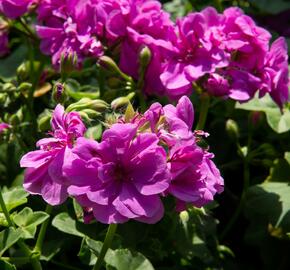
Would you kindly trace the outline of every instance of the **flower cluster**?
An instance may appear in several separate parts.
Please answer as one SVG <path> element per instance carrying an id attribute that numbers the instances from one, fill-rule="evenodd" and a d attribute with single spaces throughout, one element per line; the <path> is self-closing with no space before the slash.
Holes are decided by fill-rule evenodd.
<path id="1" fill-rule="evenodd" d="M 93 214 L 94 218 L 103 223 L 122 223 L 132 219 L 147 223 L 155 223 L 162 218 L 164 210 L 161 198 L 172 194 L 177 200 L 177 210 L 185 209 L 187 203 L 200 207 L 213 200 L 214 195 L 223 191 L 223 179 L 212 160 L 213 154 L 202 148 L 198 144 L 201 135 L 207 135 L 200 131 L 192 132 L 194 114 L 192 105 L 189 99 L 184 96 L 179 101 L 176 107 L 169 105 L 163 107 L 158 103 L 153 104 L 144 114 L 136 113 L 130 116 L 126 115 L 120 118 L 105 131 L 100 142 L 84 137 L 85 128 L 76 112 L 65 113 L 61 105 L 57 106 L 54 112 L 52 122 L 52 137 L 40 140 L 37 145 L 41 149 L 26 154 L 21 160 L 21 166 L 27 168 L 25 176 L 24 186 L 26 190 L 33 194 L 40 194 L 49 204 L 56 205 L 64 202 L 68 195 L 73 196 L 84 209 L 87 214 Z"/>
<path id="2" fill-rule="evenodd" d="M 70 58 L 75 59 L 79 66 L 87 56 L 97 59 L 108 52 L 114 59 L 118 60 L 121 70 L 136 79 L 140 77 L 140 53 L 145 46 L 150 49 L 151 57 L 144 76 L 143 90 L 147 94 L 165 95 L 177 101 L 181 96 L 190 94 L 197 87 L 202 87 L 211 95 L 225 98 L 229 98 L 242 102 L 249 100 L 258 92 L 260 97 L 268 93 L 280 107 L 289 100 L 288 85 L 289 84 L 287 46 L 284 38 L 279 38 L 270 46 L 271 34 L 266 30 L 256 25 L 254 21 L 240 9 L 236 7 L 226 9 L 223 13 L 218 13 L 214 8 L 209 7 L 199 12 L 190 13 L 175 23 L 171 20 L 169 14 L 163 10 L 160 3 L 156 0 L 72 0 L 53 0 L 31 1 L 3 0 L 0 5 L 0 11 L 9 17 L 14 18 L 26 12 L 32 4 L 37 4 L 36 10 L 38 18 L 36 29 L 41 41 L 41 49 L 44 53 L 52 56 L 52 62 L 55 67 L 60 66 L 61 59 Z"/>

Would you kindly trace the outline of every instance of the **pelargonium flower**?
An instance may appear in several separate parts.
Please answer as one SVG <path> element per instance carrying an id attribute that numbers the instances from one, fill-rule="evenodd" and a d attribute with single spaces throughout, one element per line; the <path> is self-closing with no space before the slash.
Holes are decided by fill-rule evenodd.
<path id="1" fill-rule="evenodd" d="M 260 72 L 263 83 L 262 94 L 269 93 L 275 102 L 281 107 L 282 107 L 284 103 L 289 101 L 289 82 L 288 59 L 288 55 L 287 44 L 284 38 L 280 37 L 272 43 L 271 47 L 265 58 L 264 65 Z"/>
<path id="2" fill-rule="evenodd" d="M 146 45 L 150 49 L 152 56 L 145 75 L 144 90 L 147 93 L 163 94 L 164 88 L 159 77 L 161 70 L 161 66 L 165 56 L 176 48 L 168 41 L 175 36 L 174 31 L 174 24 L 170 19 L 170 15 L 166 12 L 162 10 L 160 2 L 155 0 L 128 0 L 118 1 L 106 0 L 104 6 L 106 16 L 104 24 L 103 39 L 110 46 L 116 47 L 116 44 L 120 44 L 121 49 L 120 54 L 120 68 L 125 72 L 134 78 L 138 80 L 139 60 L 139 54 L 142 48 Z M 110 4 L 112 8 L 109 9 Z"/>
<path id="3" fill-rule="evenodd" d="M 8 42 L 8 36 L 7 23 L 5 23 L 0 17 L 0 57 L 4 56 L 5 55 L 9 52 Z"/>
<path id="4" fill-rule="evenodd" d="M 213 200 L 215 194 L 223 192 L 224 181 L 219 171 L 212 160 L 214 155 L 206 149 L 203 149 L 197 144 L 200 139 L 197 135 L 206 136 L 209 134 L 201 131 L 197 132 L 192 132 L 194 117 L 194 112 L 192 104 L 188 97 L 184 96 L 179 99 L 177 106 L 167 105 L 163 107 L 158 103 L 152 104 L 150 108 L 145 112 L 143 117 L 139 115 L 131 120 L 139 125 L 139 130 L 149 129 L 158 136 L 161 145 L 164 145 L 167 150 L 167 154 L 168 158 L 167 162 L 170 173 L 170 184 L 165 193 L 170 194 L 177 198 L 177 210 L 183 210 L 188 202 L 198 207 L 203 206 Z"/>
<path id="5" fill-rule="evenodd" d="M 16 18 L 21 16 L 27 12 L 32 5 L 37 3 L 39 1 L 37 0 L 1 0 L 0 5 L 0 13 L 2 13 L 7 17 L 11 19 L 16 19 Z"/>
<path id="6" fill-rule="evenodd" d="M 192 89 L 192 83 L 196 81 L 206 74 L 214 72 L 218 68 L 226 67 L 228 64 L 230 55 L 221 47 L 213 42 L 211 32 L 216 28 L 222 24 L 223 18 L 222 16 L 218 14 L 214 8 L 207 8 L 200 12 L 191 13 L 177 21 L 177 30 L 178 38 L 176 44 L 178 50 L 177 53 L 168 58 L 168 60 L 161 75 L 161 80 L 167 91 L 167 95 L 175 100 L 185 94 L 187 95 L 191 93 Z"/>
<path id="7" fill-rule="evenodd" d="M 24 187 L 30 194 L 40 194 L 48 204 L 55 205 L 63 203 L 66 199 L 68 195 L 67 190 L 67 180 L 63 170 L 63 166 L 72 159 L 74 154 L 72 152 L 74 141 L 85 133 L 85 127 L 81 119 L 79 114 L 75 112 L 65 113 L 64 108 L 58 104 L 54 111 L 51 123 L 52 127 L 51 137 L 42 139 L 37 142 L 37 146 L 41 149 L 30 152 L 23 156 L 20 162 L 21 167 L 27 168 L 25 174 L 24 183 Z"/>
<path id="8" fill-rule="evenodd" d="M 58 67 L 62 58 L 67 58 L 73 55 L 77 55 L 78 64 L 81 64 L 85 57 L 98 57 L 102 55 L 103 51 L 101 43 L 94 34 L 94 28 L 95 26 L 93 18 L 94 18 L 89 1 L 74 0 L 75 1 L 44 0 L 39 3 L 38 12 L 38 20 L 43 24 L 37 26 L 36 29 L 38 34 L 41 39 L 41 49 L 44 54 L 52 55 L 52 64 Z"/>
<path id="9" fill-rule="evenodd" d="M 71 182 L 68 192 L 72 195 L 76 197 L 77 201 L 85 208 L 93 210 L 94 217 L 99 221 L 103 223 L 121 223 L 130 219 L 134 219 L 143 222 L 150 223 L 154 223 L 160 220 L 163 215 L 163 205 L 160 199 L 160 194 L 168 188 L 170 180 L 166 162 L 166 154 L 164 149 L 158 145 L 158 137 L 154 134 L 145 132 L 140 134 L 137 133 L 137 125 L 128 123 L 124 124 L 117 123 L 103 133 L 102 143 L 98 143 L 92 140 L 81 138 L 77 140 L 76 148 L 72 151 L 79 156 L 69 165 L 65 167 L 65 171 Z"/>

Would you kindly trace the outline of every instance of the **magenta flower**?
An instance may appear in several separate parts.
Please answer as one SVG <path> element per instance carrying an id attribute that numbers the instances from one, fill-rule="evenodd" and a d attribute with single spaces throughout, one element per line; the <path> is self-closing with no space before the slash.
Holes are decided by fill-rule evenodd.
<path id="1" fill-rule="evenodd" d="M 93 213 L 96 219 L 103 223 L 121 223 L 126 221 L 132 219 L 147 223 L 154 223 L 160 220 L 163 215 L 163 206 L 159 195 L 168 188 L 170 180 L 166 163 L 166 154 L 162 147 L 158 146 L 158 139 L 155 134 L 147 133 L 137 134 L 137 125 L 131 124 L 114 124 L 111 128 L 104 132 L 101 143 L 82 138 L 78 139 L 76 147 L 74 151 L 79 157 L 72 162 L 70 166 L 65 167 L 65 171 L 71 182 L 71 186 L 67 189 L 71 195 L 76 196 L 77 201 L 84 207 L 88 209 L 93 209 Z"/>
<path id="2" fill-rule="evenodd" d="M 45 138 L 38 141 L 37 146 L 41 149 L 30 152 L 23 156 L 20 162 L 21 167 L 26 167 L 24 183 L 24 187 L 29 193 L 41 195 L 46 202 L 52 205 L 57 205 L 63 203 L 66 199 L 68 195 L 67 190 L 67 180 L 62 168 L 73 158 L 72 148 L 76 139 L 84 135 L 85 128 L 78 113 L 72 112 L 65 114 L 63 106 L 59 105 L 55 109 L 51 123 L 52 127 L 51 138 Z"/>
<path id="3" fill-rule="evenodd" d="M 42 52 L 48 55 L 52 55 L 52 62 L 54 66 L 59 66 L 61 58 L 67 58 L 76 55 L 77 57 L 78 64 L 81 64 L 85 57 L 98 57 L 102 55 L 103 51 L 100 41 L 95 37 L 94 30 L 95 25 L 93 20 L 94 16 L 90 5 L 90 1 L 85 1 L 77 0 L 71 1 L 45 0 L 40 2 L 38 9 L 38 18 L 42 25 L 38 25 L 36 28 L 38 34 L 41 39 L 41 48 Z"/>
<path id="4" fill-rule="evenodd" d="M 275 102 L 281 107 L 282 107 L 284 103 L 289 101 L 289 92 L 288 88 L 289 86 L 288 55 L 287 44 L 284 38 L 279 38 L 275 41 L 274 41 L 267 55 L 266 55 L 264 67 L 260 72 L 262 77 L 263 83 L 262 93 L 269 93 Z"/>
<path id="5" fill-rule="evenodd" d="M 159 103 L 154 103 L 144 115 L 150 125 L 152 132 L 156 132 L 161 142 L 167 146 L 169 159 L 168 164 L 171 176 L 171 180 L 170 185 L 166 192 L 171 194 L 177 198 L 177 210 L 183 210 L 187 202 L 199 207 L 203 206 L 213 200 L 215 194 L 223 191 L 224 181 L 212 160 L 213 155 L 197 145 L 198 138 L 196 134 L 192 132 L 192 128 L 194 119 L 194 112 L 192 104 L 186 96 L 183 96 L 178 102 L 177 106 L 167 105 L 163 108 Z M 202 132 L 198 132 L 203 136 L 208 134 Z M 141 122 L 144 127 L 143 119 Z M 163 118 L 165 120 L 159 120 Z"/>
<path id="6" fill-rule="evenodd" d="M 8 36 L 7 23 L 5 23 L 0 17 L 0 57 L 2 57 L 6 55 L 9 51 L 9 49 L 8 44 L 9 46 Z"/>
<path id="7" fill-rule="evenodd" d="M 120 61 L 120 68 L 126 73 L 138 80 L 139 58 L 139 53 L 144 46 L 149 47 L 152 57 L 147 69 L 145 76 L 144 91 L 148 94 L 158 94 L 160 95 L 164 93 L 164 87 L 160 80 L 160 75 L 163 61 L 167 54 L 175 50 L 169 39 L 175 38 L 174 29 L 174 25 L 170 18 L 169 14 L 162 10 L 161 5 L 158 1 L 154 0 L 126 0 L 122 1 L 110 1 L 115 8 L 107 13 L 104 36 L 109 45 L 121 44 Z M 119 6 L 117 7 L 117 2 L 119 2 Z"/>
<path id="8" fill-rule="evenodd" d="M 222 23 L 222 17 L 212 8 L 208 8 L 198 13 L 192 13 L 177 21 L 177 25 L 178 37 L 176 46 L 178 50 L 176 54 L 169 58 L 161 75 L 161 80 L 167 91 L 167 95 L 173 99 L 177 99 L 186 94 L 187 95 L 191 93 L 192 89 L 192 83 L 206 74 L 213 72 L 218 68 L 226 67 L 228 65 L 229 55 L 223 48 L 213 42 L 211 32 Z"/>
<path id="9" fill-rule="evenodd" d="M 16 18 L 21 16 L 27 12 L 32 5 L 37 3 L 39 1 L 37 0 L 1 0 L 0 5 L 0 13 L 2 13 L 7 17 L 11 19 L 16 19 Z"/>

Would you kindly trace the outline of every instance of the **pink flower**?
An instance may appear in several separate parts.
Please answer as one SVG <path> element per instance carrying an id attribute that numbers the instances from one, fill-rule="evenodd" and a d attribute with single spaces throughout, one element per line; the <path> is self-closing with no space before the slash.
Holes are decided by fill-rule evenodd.
<path id="1" fill-rule="evenodd" d="M 26 167 L 24 183 L 24 187 L 29 193 L 41 195 L 46 202 L 52 205 L 57 205 L 63 203 L 66 199 L 68 195 L 67 190 L 67 180 L 62 167 L 73 158 L 72 148 L 76 139 L 84 135 L 85 128 L 78 113 L 72 112 L 66 114 L 62 106 L 58 105 L 55 109 L 51 123 L 52 127 L 51 137 L 42 139 L 37 142 L 37 146 L 41 149 L 30 152 L 23 156 L 20 162 L 21 167 Z"/>
<path id="2" fill-rule="evenodd" d="M 36 28 L 38 34 L 41 39 L 41 49 L 44 54 L 52 55 L 52 62 L 54 66 L 59 66 L 61 58 L 67 58 L 76 55 L 77 57 L 78 64 L 81 64 L 85 57 L 98 57 L 102 55 L 103 51 L 100 41 L 95 37 L 94 28 L 95 26 L 90 1 L 86 0 L 87 1 L 76 0 L 72 1 L 44 0 L 40 2 L 38 9 L 38 19 L 44 25 L 38 25 Z"/>
<path id="3" fill-rule="evenodd" d="M 150 223 L 154 223 L 160 220 L 163 215 L 163 206 L 159 195 L 169 187 L 169 176 L 166 163 L 166 154 L 162 147 L 158 146 L 158 139 L 156 135 L 151 133 L 145 133 L 137 134 L 137 125 L 133 124 L 114 124 L 111 128 L 104 132 L 101 143 L 82 138 L 77 140 L 77 145 L 74 151 L 79 157 L 73 161 L 71 165 L 66 167 L 65 171 L 71 182 L 71 186 L 67 189 L 71 195 L 76 196 L 77 201 L 84 207 L 93 209 L 93 213 L 96 219 L 103 223 L 121 223 L 130 219 L 134 219 L 143 222 Z"/>
<path id="4" fill-rule="evenodd" d="M 4 14 L 7 17 L 11 19 L 16 19 L 16 18 L 21 16 L 27 12 L 32 5 L 38 2 L 38 0 L 1 0 L 0 5 L 0 12 Z"/>

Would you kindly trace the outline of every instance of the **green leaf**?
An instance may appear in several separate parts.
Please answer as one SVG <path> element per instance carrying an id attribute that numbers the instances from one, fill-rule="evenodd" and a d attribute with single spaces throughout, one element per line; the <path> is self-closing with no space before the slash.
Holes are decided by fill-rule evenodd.
<path id="1" fill-rule="evenodd" d="M 132 102 L 129 102 L 125 112 L 124 119 L 125 117 L 125 122 L 130 122 L 130 120 L 134 117 L 135 113 L 134 109 L 131 103 Z"/>
<path id="2" fill-rule="evenodd" d="M 99 254 L 103 244 L 101 241 L 97 241 L 86 237 L 86 238 L 83 239 L 80 250 L 78 254 L 78 256 L 83 263 L 87 265 L 95 265 L 96 261 L 97 261 L 97 257 Z M 109 249 L 106 255 L 107 258 L 108 254 L 112 252 L 112 251 L 113 250 Z"/>
<path id="3" fill-rule="evenodd" d="M 16 72 L 16 70 L 21 63 L 25 60 L 27 49 L 25 46 L 20 46 L 9 55 L 5 58 L 0 60 L 0 78 L 6 81 L 14 77 Z"/>
<path id="4" fill-rule="evenodd" d="M 45 241 L 45 245 L 43 245 L 40 259 L 45 261 L 49 261 L 58 253 L 59 253 L 64 242 L 64 240 L 48 240 L 50 241 Z"/>
<path id="5" fill-rule="evenodd" d="M 132 253 L 129 249 L 120 249 L 114 250 L 108 249 L 107 253 L 104 259 L 107 265 L 110 269 L 123 270 L 154 270 L 154 269 L 149 260 L 144 257 L 141 253 L 135 253 L 137 252 Z M 82 245 L 78 255 L 83 263 L 90 265 L 94 265 L 101 250 L 103 243 L 86 237 L 87 238 L 83 239 Z"/>
<path id="6" fill-rule="evenodd" d="M 290 110 L 286 108 L 282 115 L 280 110 L 277 106 L 272 100 L 269 95 L 264 96 L 266 97 L 260 98 L 256 97 L 249 101 L 249 102 L 241 104 L 237 103 L 236 104 L 235 108 L 240 109 L 252 111 L 261 111 L 265 113 L 266 115 L 267 121 L 269 125 L 274 131 L 278 133 L 282 133 L 287 132 L 290 128 Z"/>
<path id="7" fill-rule="evenodd" d="M 102 126 L 103 125 L 99 124 L 98 125 L 88 128 L 85 135 L 86 137 L 91 139 L 98 140 L 101 138 L 102 134 Z"/>
<path id="8" fill-rule="evenodd" d="M 83 237 L 85 237 L 85 234 L 79 231 L 79 230 L 77 227 L 77 221 L 72 218 L 68 215 L 69 214 L 64 212 L 59 214 L 53 219 L 52 224 L 54 227 L 63 232 L 69 234 L 76 236 Z"/>
<path id="9" fill-rule="evenodd" d="M 45 220 L 49 218 L 49 216 L 47 213 L 39 211 L 35 212 L 33 212 L 31 208 L 25 207 L 24 209 L 13 217 L 14 223 L 18 226 L 23 230 L 23 237 L 27 239 L 32 238 L 33 238 L 36 232 L 37 226 L 44 222 Z"/>
<path id="10" fill-rule="evenodd" d="M 289 1 L 285 0 L 277 0 L 273 1 L 265 0 L 252 0 L 251 3 L 255 5 L 262 11 L 267 13 L 274 14 L 281 12 L 285 10 L 290 9 L 290 5 Z"/>
<path id="11" fill-rule="evenodd" d="M 290 164 L 284 159 L 277 159 L 275 160 L 274 161 L 274 166 L 270 169 L 270 173 L 266 180 L 266 181 L 271 182 L 290 182 Z"/>
<path id="12" fill-rule="evenodd" d="M 133 253 L 127 249 L 117 249 L 112 252 L 110 256 L 107 256 L 105 260 L 107 264 L 113 267 L 117 270 L 154 270 L 153 266 L 152 265 L 149 260 L 140 253 L 136 252 Z"/>
<path id="13" fill-rule="evenodd" d="M 266 182 L 262 184 L 250 187 L 246 194 L 244 210 L 246 216 L 251 222 L 246 234 L 246 240 L 252 243 L 258 243 L 268 235 L 274 232 L 276 237 L 277 229 L 281 229 L 284 232 L 290 232 L 290 217 L 289 213 L 290 209 L 290 188 L 289 184 L 280 182 Z"/>
<path id="14" fill-rule="evenodd" d="M 284 159 L 285 157 L 285 159 L 288 163 L 290 166 L 290 152 L 285 152 Z"/>
<path id="15" fill-rule="evenodd" d="M 8 249 L 14 244 L 21 238 L 22 234 L 21 230 L 12 228 L 13 227 L 10 227 L 0 232 L 0 258 L 4 253 L 7 249 Z"/>
<path id="16" fill-rule="evenodd" d="M 16 267 L 13 265 L 3 260 L 0 260 L 0 269 L 3 270 L 16 270 Z"/>
<path id="17" fill-rule="evenodd" d="M 8 211 L 10 211 L 15 208 L 23 204 L 27 203 L 27 198 L 26 198 L 29 194 L 21 187 L 17 186 L 19 187 L 15 187 L 9 190 L 4 190 L 3 188 L 2 192 L 3 198 L 6 205 Z M 1 206 L 0 207 L 0 211 L 3 212 Z"/>

